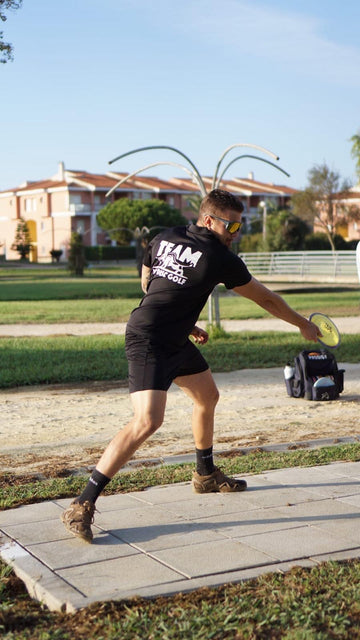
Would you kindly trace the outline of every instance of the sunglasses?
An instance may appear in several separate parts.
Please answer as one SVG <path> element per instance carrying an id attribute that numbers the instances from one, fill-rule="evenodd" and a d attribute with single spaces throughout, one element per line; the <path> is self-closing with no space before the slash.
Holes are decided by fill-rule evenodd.
<path id="1" fill-rule="evenodd" d="M 243 225 L 243 223 L 242 222 L 232 221 L 227 220 L 217 216 L 211 213 L 212 214 L 207 214 L 211 216 L 210 217 L 214 218 L 223 222 L 225 226 L 225 229 L 232 235 L 236 233 L 240 230 Z"/>

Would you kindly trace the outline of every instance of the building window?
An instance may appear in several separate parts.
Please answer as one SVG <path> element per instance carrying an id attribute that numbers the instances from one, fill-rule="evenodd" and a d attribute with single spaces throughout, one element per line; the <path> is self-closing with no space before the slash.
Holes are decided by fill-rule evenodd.
<path id="1" fill-rule="evenodd" d="M 29 198 L 25 198 L 24 206 L 25 210 L 25 212 L 29 213 L 31 212 L 35 212 L 37 208 L 37 204 L 36 199 Z"/>
<path id="2" fill-rule="evenodd" d="M 70 203 L 73 204 L 81 204 L 82 200 L 81 199 L 81 194 L 70 194 Z"/>
<path id="3" fill-rule="evenodd" d="M 136 191 L 138 192 L 134 192 L 133 197 L 134 200 L 147 200 L 152 198 L 152 193 L 147 191 Z"/>

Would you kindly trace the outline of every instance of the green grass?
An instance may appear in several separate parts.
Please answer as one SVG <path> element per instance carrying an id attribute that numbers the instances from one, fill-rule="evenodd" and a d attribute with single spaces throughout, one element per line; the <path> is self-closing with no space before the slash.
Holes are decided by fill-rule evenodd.
<path id="1" fill-rule="evenodd" d="M 317 311 L 334 316 L 347 316 L 360 314 L 360 295 L 359 291 L 352 290 L 324 292 L 320 290 L 309 293 L 298 292 L 281 294 L 288 304 L 302 314 L 308 317 L 313 311 Z M 236 294 L 232 294 L 221 298 L 220 306 L 222 318 L 230 319 L 257 318 L 268 317 L 268 315 L 262 308 L 257 306 L 254 302 L 240 298 Z M 241 307 L 241 316 L 238 315 L 238 308 Z"/>
<path id="2" fill-rule="evenodd" d="M 18 298 L 4 300 L 0 299 L 0 324 L 33 323 L 40 322 L 44 323 L 95 322 L 122 322 L 127 320 L 131 310 L 137 306 L 142 296 L 139 283 L 127 282 L 109 287 L 97 282 L 98 288 L 84 288 L 81 295 L 80 287 L 74 287 L 70 284 L 66 287 L 58 288 L 53 284 L 49 285 L 46 291 L 32 293 L 25 288 L 22 294 L 17 293 Z M 350 292 L 346 294 L 335 293 L 329 298 L 328 294 L 320 292 L 316 294 L 287 294 L 283 296 L 288 304 L 304 315 L 309 316 L 312 311 L 316 310 L 334 316 L 360 315 L 359 293 L 355 292 Z M 220 298 L 220 314 L 222 319 L 237 320 L 269 317 L 268 313 L 251 301 L 241 297 L 227 295 Z M 199 317 L 204 321 L 207 319 L 207 305 Z M 34 299 L 30 299 L 30 295 L 35 295 Z"/>
<path id="3" fill-rule="evenodd" d="M 230 458 L 218 456 L 217 463 L 227 475 L 248 474 L 258 474 L 268 470 L 304 466 L 322 465 L 337 461 L 360 461 L 360 444 L 347 444 L 315 449 L 299 449 L 282 452 L 269 452 L 259 448 L 245 455 L 234 456 Z M 44 480 L 27 480 L 25 475 L 22 482 L 18 483 L 11 474 L 0 474 L 0 509 L 7 509 L 26 504 L 69 497 L 79 494 L 87 483 L 87 476 L 74 476 L 63 478 L 51 478 Z M 190 481 L 194 464 L 179 464 L 150 467 L 145 466 L 135 471 L 123 472 L 115 476 L 104 491 L 104 495 L 143 490 L 148 487 Z"/>
<path id="4" fill-rule="evenodd" d="M 109 335 L 79 337 L 71 336 L 63 336 L 44 338 L 20 338 L 0 339 L 0 346 L 2 365 L 0 372 L 0 388 L 26 385 L 75 382 L 92 380 L 127 379 L 127 365 L 124 348 L 124 337 Z"/>
<path id="5" fill-rule="evenodd" d="M 140 281 L 136 269 L 132 267 L 95 268 L 87 272 L 83 278 L 70 277 L 68 272 L 63 268 L 50 267 L 46 269 L 0 269 L 0 324 L 23 323 L 85 322 L 91 320 L 95 322 L 113 322 L 126 321 L 130 312 L 139 302 L 142 296 Z M 325 287 L 322 291 L 284 293 L 283 297 L 294 308 L 305 315 L 315 310 L 334 315 L 358 315 L 360 311 L 360 295 L 358 290 L 338 287 L 330 290 Z M 222 319 L 240 319 L 268 317 L 267 313 L 252 302 L 226 291 L 224 287 L 220 287 L 220 311 Z M 207 306 L 201 314 L 202 321 L 207 319 Z"/>
<path id="6" fill-rule="evenodd" d="M 115 322 L 126 322 L 132 310 L 138 305 L 140 298 L 118 298 L 109 299 L 78 299 L 58 300 L 12 301 L 0 302 L 0 324 L 39 324 L 73 323 L 96 322 L 102 323 Z M 56 334 L 56 326 L 53 330 Z"/>
<path id="7" fill-rule="evenodd" d="M 0 293 L 0 301 L 24 300 L 29 301 L 34 300 L 39 301 L 56 300 L 106 298 L 116 298 L 123 297 L 138 298 L 142 295 L 140 282 L 139 278 L 93 279 L 76 279 L 72 278 L 64 279 L 51 278 L 50 280 L 28 281 L 12 282 L 14 281 L 1 282 Z"/>
<path id="8" fill-rule="evenodd" d="M 353 560 L 344 562 L 328 562 L 312 568 L 294 568 L 284 575 L 275 572 L 237 584 L 226 584 L 218 588 L 202 588 L 189 593 L 149 600 L 135 598 L 128 601 L 97 603 L 73 614 L 52 613 L 28 597 L 23 585 L 4 563 L 0 561 L 0 633 L 3 640 L 86 640 L 93 638 L 99 640 L 140 640 L 145 637 L 154 640 L 175 640 L 182 638 L 197 640 L 211 639 L 252 640 L 326 640 L 330 639 L 355 640 L 360 638 L 360 561 Z M 305 451 L 301 449 L 284 453 L 257 451 L 238 457 L 220 460 L 220 465 L 226 473 L 258 473 L 271 469 L 329 463 L 338 460 L 360 460 L 360 444 L 334 446 Z M 2 476 L 2 480 L 7 489 L 0 494 L 1 508 L 10 508 L 20 504 L 74 495 L 86 482 L 85 478 L 72 478 L 11 484 L 11 477 Z M 175 465 L 155 468 L 145 468 L 117 475 L 107 487 L 106 493 L 137 490 L 158 484 L 188 480 L 191 474 L 191 465 Z"/>
<path id="9" fill-rule="evenodd" d="M 360 636 L 360 563 L 356 560 L 343 563 L 329 562 L 310 569 L 295 568 L 284 575 L 273 573 L 238 584 L 228 584 L 218 588 L 204 588 L 188 594 L 179 594 L 173 597 L 148 600 L 138 598 L 126 601 L 98 603 L 73 614 L 51 613 L 29 598 L 21 582 L 0 562 L 1 589 L 0 594 L 0 632 L 3 640 L 139 640 L 147 639 L 156 640 L 263 640 L 358 640 Z"/>
<path id="10" fill-rule="evenodd" d="M 0 388 L 6 388 L 26 385 L 75 382 L 101 380 L 125 380 L 127 376 L 127 364 L 124 347 L 124 336 L 107 335 L 95 336 L 64 336 L 44 337 L 0 338 L 1 365 L 0 370 Z M 242 333 L 221 334 L 221 337 L 212 339 L 201 349 L 213 372 L 230 371 L 248 368 L 282 367 L 300 351 L 313 343 L 305 343 L 299 333 L 261 332 L 246 332 Z M 337 360 L 343 362 L 360 362 L 360 334 L 343 336 L 342 343 L 336 353 Z"/>

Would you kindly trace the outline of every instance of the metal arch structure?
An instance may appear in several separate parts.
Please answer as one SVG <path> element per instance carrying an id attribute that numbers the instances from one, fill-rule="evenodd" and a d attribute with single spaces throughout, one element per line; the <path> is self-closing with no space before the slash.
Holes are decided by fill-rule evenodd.
<path id="1" fill-rule="evenodd" d="M 236 143 L 225 149 L 218 162 L 214 173 L 212 185 L 212 189 L 214 189 L 216 183 L 217 177 L 221 164 L 228 153 L 233 149 L 239 147 L 248 147 L 256 149 L 263 152 L 270 156 L 275 160 L 279 160 L 278 156 L 269 150 L 261 146 L 250 143 Z"/>
<path id="2" fill-rule="evenodd" d="M 183 157 L 189 164 L 192 169 L 192 171 L 182 165 L 170 162 L 159 162 L 148 165 L 127 176 L 122 180 L 106 194 L 108 196 L 119 186 L 131 177 L 150 167 L 164 164 L 178 166 L 187 172 L 195 181 L 198 185 L 203 198 L 207 195 L 207 190 L 200 173 L 195 165 L 188 156 L 176 148 L 168 145 L 153 145 L 132 150 L 118 156 L 109 161 L 109 165 L 130 155 L 144 151 L 159 149 L 172 151 Z M 248 147 L 262 152 L 268 155 L 274 159 L 279 161 L 279 157 L 271 151 L 261 146 L 250 143 L 236 143 L 226 148 L 220 157 L 214 172 L 211 189 L 215 189 L 215 185 L 219 184 L 224 174 L 234 162 L 244 157 L 252 157 L 272 165 L 286 175 L 289 176 L 287 172 L 271 162 L 257 156 L 247 155 L 240 156 L 231 161 L 222 172 L 218 180 L 218 174 L 222 163 L 227 154 L 233 149 L 239 147 Z M 210 295 L 208 305 L 208 320 L 210 327 L 213 323 L 213 319 L 214 313 L 216 326 L 220 327 L 219 296 L 216 286 L 214 290 Z"/>
<path id="3" fill-rule="evenodd" d="M 256 159 L 260 161 L 268 164 L 274 167 L 288 177 L 291 175 L 271 161 L 265 159 L 258 156 L 247 154 L 243 154 L 245 155 L 238 156 L 231 161 L 223 170 L 220 175 L 217 179 L 214 188 L 218 188 L 222 180 L 224 175 L 229 168 L 233 164 L 237 161 L 243 158 L 249 158 Z"/>
<path id="4" fill-rule="evenodd" d="M 156 145 L 152 146 L 143 147 L 124 153 L 109 161 L 109 164 L 112 164 L 117 161 L 132 154 L 144 151 L 158 149 L 163 149 L 170 150 L 182 156 L 189 164 L 192 168 L 194 173 L 197 177 L 198 184 L 201 185 L 201 191 L 206 195 L 207 192 L 200 173 L 194 163 L 182 152 L 176 148 L 170 146 L 164 145 Z"/>
<path id="5" fill-rule="evenodd" d="M 124 183 L 131 178 L 148 169 L 157 166 L 165 165 L 174 166 L 183 169 L 198 185 L 203 198 L 206 194 L 206 190 L 204 191 L 205 187 L 203 181 L 198 179 L 198 175 L 183 165 L 170 161 L 162 161 L 149 164 L 143 167 L 128 175 L 123 178 L 107 192 L 105 197 L 109 197 L 120 185 Z"/>

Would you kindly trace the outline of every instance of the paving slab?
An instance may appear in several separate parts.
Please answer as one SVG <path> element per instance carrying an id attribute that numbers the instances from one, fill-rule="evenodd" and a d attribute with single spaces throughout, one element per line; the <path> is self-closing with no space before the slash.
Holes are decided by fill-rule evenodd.
<path id="1" fill-rule="evenodd" d="M 24 582 L 31 596 L 47 605 L 52 610 L 75 611 L 96 601 L 117 600 L 138 596 L 149 598 L 245 580 L 273 571 L 284 573 L 296 565 L 311 567 L 324 561 L 360 557 L 360 462 L 338 462 L 328 465 L 306 468 L 280 469 L 247 477 L 248 490 L 239 494 L 193 494 L 189 482 L 99 498 L 95 515 L 93 544 L 84 543 L 67 532 L 60 521 L 60 516 L 71 500 L 56 500 L 24 506 L 0 512 L 0 554 Z"/>

